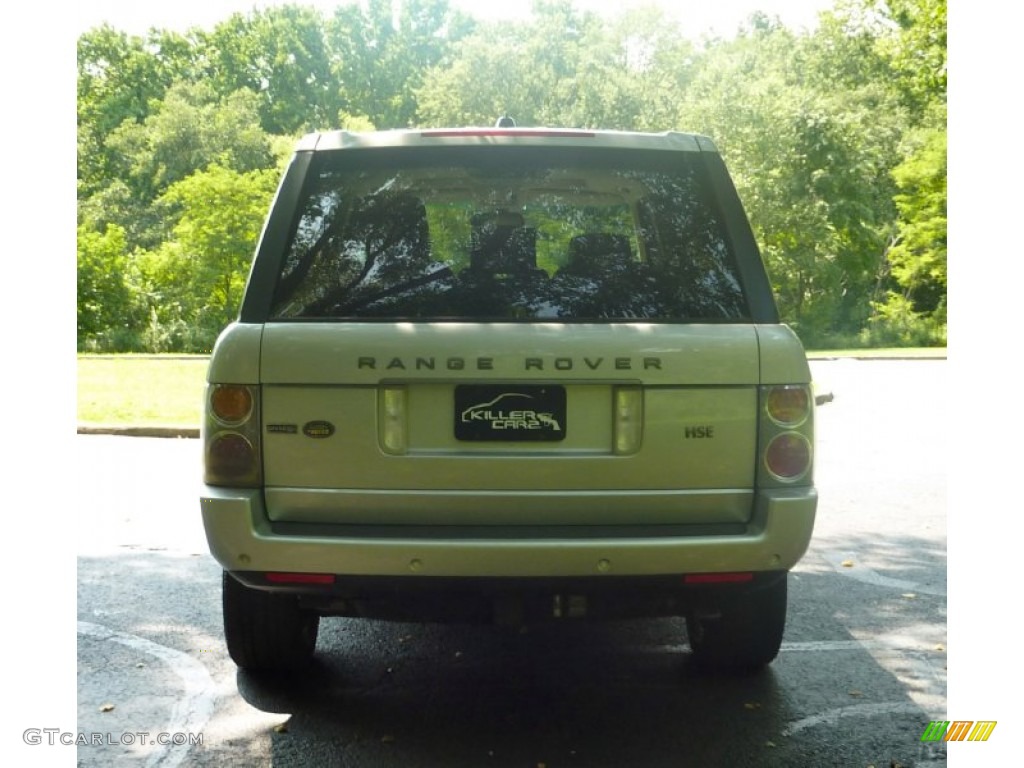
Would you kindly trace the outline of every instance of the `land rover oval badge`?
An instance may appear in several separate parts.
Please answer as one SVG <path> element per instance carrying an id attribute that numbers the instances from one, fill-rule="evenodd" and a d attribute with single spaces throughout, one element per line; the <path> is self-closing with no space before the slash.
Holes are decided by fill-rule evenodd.
<path id="1" fill-rule="evenodd" d="M 302 426 L 302 431 L 307 437 L 314 438 L 327 438 L 333 435 L 335 431 L 334 425 L 328 421 L 319 420 L 308 422 Z"/>

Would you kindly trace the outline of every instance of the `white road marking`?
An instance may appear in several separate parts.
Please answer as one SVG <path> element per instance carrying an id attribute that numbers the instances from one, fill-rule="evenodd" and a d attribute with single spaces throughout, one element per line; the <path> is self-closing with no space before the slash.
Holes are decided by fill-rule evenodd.
<path id="1" fill-rule="evenodd" d="M 77 633 L 96 639 L 112 641 L 157 658 L 166 664 L 183 681 L 184 695 L 176 702 L 164 731 L 170 734 L 199 733 L 213 714 L 216 696 L 212 679 L 204 665 L 182 652 L 153 642 L 140 637 L 115 631 L 101 625 L 80 621 L 77 625 Z M 145 764 L 146 768 L 176 768 L 185 758 L 190 748 L 189 743 L 184 744 L 154 745 L 154 750 Z"/>
<path id="2" fill-rule="evenodd" d="M 925 643 L 901 643 L 887 642 L 883 640 L 854 640 L 803 641 L 783 642 L 780 649 L 780 653 L 803 653 L 849 651 L 889 651 L 901 653 L 923 652 L 929 650 Z M 663 652 L 670 653 L 691 651 L 691 647 L 686 643 L 655 646 L 651 650 L 655 652 Z"/>
<path id="3" fill-rule="evenodd" d="M 921 593 L 946 597 L 946 590 L 941 588 L 935 588 L 915 582 L 899 579 L 884 576 L 865 566 L 860 564 L 855 554 L 831 551 L 821 553 L 834 569 L 844 575 L 862 582 L 885 588 L 889 588 L 903 592 Z M 843 561 L 853 561 L 853 567 L 842 566 Z"/>
<path id="4" fill-rule="evenodd" d="M 873 643 L 854 640 L 842 640 L 840 641 L 815 641 L 793 642 L 784 642 L 781 647 L 780 652 L 829 652 L 851 650 L 866 650 L 869 645 L 877 645 Z"/>
<path id="5" fill-rule="evenodd" d="M 872 717 L 893 714 L 908 714 L 920 716 L 921 710 L 916 704 L 908 702 L 860 704 L 831 709 L 824 712 L 795 721 L 782 731 L 782 735 L 788 737 L 807 729 L 821 725 L 835 726 L 841 719 L 852 717 Z"/>

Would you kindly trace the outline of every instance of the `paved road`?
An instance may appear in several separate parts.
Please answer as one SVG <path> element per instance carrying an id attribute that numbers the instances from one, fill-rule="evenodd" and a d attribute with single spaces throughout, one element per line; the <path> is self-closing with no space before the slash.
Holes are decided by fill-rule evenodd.
<path id="1" fill-rule="evenodd" d="M 946 718 L 946 625 L 945 442 L 935 413 L 946 405 L 946 362 L 833 361 L 814 363 L 815 377 L 836 399 L 818 413 L 818 482 L 822 498 L 812 550 L 791 576 L 789 626 L 781 657 L 759 677 L 733 678 L 702 674 L 689 663 L 684 626 L 676 620 L 542 627 L 522 634 L 501 630 L 324 620 L 317 663 L 309 672 L 283 680 L 238 673 L 224 651 L 220 630 L 218 568 L 207 553 L 195 501 L 199 462 L 197 441 L 79 435 L 80 471 L 90 479 L 81 500 L 78 575 L 78 723 L 64 728 L 105 742 L 77 748 L 78 765 L 381 766 L 678 766 L 682 765 L 869 766 L 945 764 L 946 748 L 919 741 L 929 720 Z"/>

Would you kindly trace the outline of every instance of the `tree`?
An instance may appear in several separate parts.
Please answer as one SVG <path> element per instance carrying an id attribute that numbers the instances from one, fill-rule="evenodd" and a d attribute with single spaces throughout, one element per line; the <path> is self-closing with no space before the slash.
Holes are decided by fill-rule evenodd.
<path id="1" fill-rule="evenodd" d="M 77 238 L 77 333 L 79 350 L 106 351 L 125 351 L 131 347 L 133 342 L 131 335 L 133 299 L 126 275 L 128 267 L 125 232 L 119 227 L 112 225 L 98 231 L 79 226 Z"/>
<path id="2" fill-rule="evenodd" d="M 803 38 L 761 15 L 733 41 L 717 43 L 701 57 L 698 72 L 680 103 L 679 114 L 693 130 L 709 134 L 719 145 L 730 166 L 764 254 L 784 318 L 800 331 L 806 343 L 837 332 L 855 333 L 870 315 L 870 299 L 893 216 L 891 168 L 897 161 L 902 116 L 894 99 L 875 82 L 861 83 L 852 72 L 874 69 L 876 61 L 852 63 L 831 55 L 837 48 L 873 55 L 871 46 L 853 45 L 845 35 L 828 28 L 817 37 Z M 830 71 L 838 61 L 844 61 L 845 73 Z"/>
<path id="3" fill-rule="evenodd" d="M 898 188 L 895 201 L 899 214 L 896 237 L 887 254 L 890 277 L 899 290 L 888 290 L 884 300 L 874 304 L 876 333 L 891 335 L 894 326 L 905 338 L 895 340 L 912 343 L 944 341 L 943 329 L 946 320 L 947 268 L 947 137 L 944 129 L 928 129 L 916 134 L 917 148 L 892 172 Z"/>
<path id="4" fill-rule="evenodd" d="M 880 36 L 876 49 L 888 62 L 894 74 L 892 81 L 909 113 L 909 127 L 902 142 L 903 158 L 891 171 L 896 187 L 894 201 L 898 214 L 885 258 L 884 268 L 867 333 L 877 343 L 918 344 L 945 344 L 947 276 L 947 143 L 946 110 L 947 99 L 946 0 L 867 0 L 867 6 L 889 21 L 888 34 Z"/>
<path id="5" fill-rule="evenodd" d="M 146 39 L 121 32 L 105 25 L 82 34 L 78 41 L 78 63 L 77 96 L 79 181 L 83 198 L 97 191 L 114 175 L 115 152 L 106 147 L 106 140 L 116 128 L 126 122 L 140 123 L 146 119 L 176 79 L 191 77 L 193 59 L 191 45 L 187 39 L 175 33 L 153 30 Z"/>
<path id="6" fill-rule="evenodd" d="M 242 173 L 276 166 L 270 138 L 259 126 L 257 95 L 242 89 L 220 100 L 208 83 L 178 83 L 170 89 L 156 110 L 141 123 L 126 122 L 111 133 L 106 144 L 118 154 L 117 175 L 105 192 L 118 192 L 115 199 L 122 206 L 101 206 L 102 212 L 96 211 L 95 200 L 82 206 L 95 218 L 103 217 L 119 224 L 130 234 L 130 247 L 152 248 L 169 234 L 161 213 L 152 203 L 171 185 L 215 164 Z"/>
<path id="7" fill-rule="evenodd" d="M 680 97 L 690 86 L 700 54 L 696 47 L 681 31 L 677 22 L 667 17 L 659 8 L 652 6 L 624 12 L 608 32 L 608 55 L 588 71 L 588 78 L 599 91 L 603 105 L 599 120 L 592 120 L 591 124 L 658 132 L 666 130 L 683 130 L 687 125 L 678 114 Z M 587 51 L 595 51 L 595 47 L 588 44 Z"/>
<path id="8" fill-rule="evenodd" d="M 342 110 L 346 115 L 363 116 L 380 129 L 409 127 L 417 112 L 416 93 L 427 70 L 445 60 L 453 42 L 465 36 L 473 27 L 473 22 L 465 14 L 451 8 L 447 0 L 370 0 L 365 3 L 348 3 L 337 8 L 333 17 L 327 24 L 328 38 L 333 55 L 333 75 L 344 96 Z"/>
<path id="9" fill-rule="evenodd" d="M 199 34 L 197 45 L 204 75 L 220 98 L 226 98 L 243 88 L 258 98 L 259 125 L 266 133 L 289 135 L 333 126 L 342 98 L 331 71 L 331 56 L 326 44 L 323 18 L 316 9 L 294 5 L 285 5 L 254 11 L 247 15 L 237 13 L 215 26 L 212 32 Z"/>
<path id="10" fill-rule="evenodd" d="M 934 311 L 944 298 L 947 285 L 947 137 L 945 129 L 924 130 L 917 138 L 919 147 L 892 172 L 899 191 L 894 199 L 900 214 L 898 243 L 888 252 L 893 276 L 903 289 L 907 299 L 914 298 L 920 310 Z"/>
<path id="11" fill-rule="evenodd" d="M 937 101 L 945 106 L 947 89 L 947 0 L 865 0 L 870 8 L 895 25 L 894 33 L 879 39 L 880 52 L 888 58 L 897 74 L 895 81 L 905 97 L 905 101 L 917 115 L 925 115 Z"/>
<path id="12" fill-rule="evenodd" d="M 567 0 L 538 0 L 528 21 L 487 23 L 457 44 L 451 61 L 436 66 L 426 74 L 422 88 L 417 93 L 421 125 L 491 125 L 500 114 L 511 114 L 521 126 L 636 128 L 640 123 L 653 124 L 664 111 L 663 106 L 649 111 L 643 97 L 658 91 L 661 106 L 674 97 L 664 89 L 679 84 L 679 73 L 668 74 L 662 63 L 679 49 L 677 43 L 668 43 L 672 33 L 658 35 L 653 27 L 664 19 L 646 14 L 641 31 L 632 34 L 626 25 L 608 29 L 595 14 L 577 11 Z"/>
<path id="13" fill-rule="evenodd" d="M 160 204 L 176 212 L 170 238 L 140 260 L 152 314 L 163 328 L 171 346 L 195 351 L 208 350 L 223 326 L 236 317 L 243 289 L 260 231 L 279 179 L 276 169 L 238 172 L 216 164 L 174 183 L 161 197 Z"/>

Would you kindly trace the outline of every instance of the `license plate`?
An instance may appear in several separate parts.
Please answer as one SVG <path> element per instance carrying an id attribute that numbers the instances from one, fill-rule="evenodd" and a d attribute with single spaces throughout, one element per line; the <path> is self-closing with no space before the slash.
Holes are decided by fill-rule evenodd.
<path id="1" fill-rule="evenodd" d="M 566 432 L 566 394 L 563 386 L 509 384 L 505 385 L 458 385 L 455 389 L 455 438 L 460 441 L 551 442 L 564 440 Z"/>

